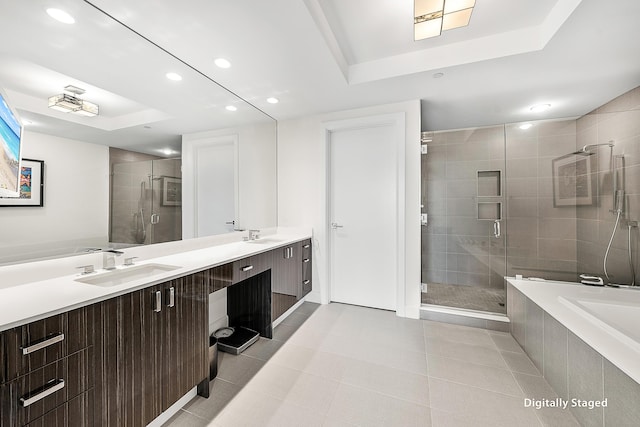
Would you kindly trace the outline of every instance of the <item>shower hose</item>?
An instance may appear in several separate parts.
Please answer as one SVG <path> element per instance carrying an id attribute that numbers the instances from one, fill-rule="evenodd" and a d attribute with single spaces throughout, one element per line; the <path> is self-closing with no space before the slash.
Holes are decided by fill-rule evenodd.
<path id="1" fill-rule="evenodd" d="M 616 220 L 605 254 L 603 262 L 603 268 L 607 281 L 611 282 L 607 271 L 607 261 L 608 257 L 616 231 L 618 227 L 622 211 L 618 210 Z M 631 230 L 632 226 L 630 223 L 628 226 L 628 257 L 632 280 L 631 286 L 635 286 L 635 274 L 632 256 L 631 243 Z"/>

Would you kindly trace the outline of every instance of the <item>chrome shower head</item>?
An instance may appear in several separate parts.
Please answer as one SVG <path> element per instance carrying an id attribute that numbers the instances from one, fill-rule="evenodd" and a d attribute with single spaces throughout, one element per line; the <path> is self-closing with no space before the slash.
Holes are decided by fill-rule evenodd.
<path id="1" fill-rule="evenodd" d="M 581 150 L 571 153 L 571 154 L 575 155 L 590 156 L 596 153 L 585 150 L 586 146 L 582 148 Z"/>
<path id="2" fill-rule="evenodd" d="M 596 153 L 589 150 L 591 149 L 591 148 L 599 146 L 605 146 L 605 145 L 611 148 L 613 148 L 615 144 L 613 140 L 612 140 L 607 143 L 589 144 L 586 145 L 582 147 L 583 148 L 570 154 L 588 156 L 590 156 Z"/>

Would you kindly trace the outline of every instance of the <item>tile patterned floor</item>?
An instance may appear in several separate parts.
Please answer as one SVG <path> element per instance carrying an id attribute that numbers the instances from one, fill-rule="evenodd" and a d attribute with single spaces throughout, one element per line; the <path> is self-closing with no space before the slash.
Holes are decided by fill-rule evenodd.
<path id="1" fill-rule="evenodd" d="M 306 303 L 275 329 L 273 341 L 262 339 L 239 356 L 220 353 L 219 377 L 213 382 L 210 399 L 195 398 L 164 425 L 173 427 L 300 426 L 368 426 L 473 427 L 580 426 L 568 411 L 552 409 L 535 410 L 524 406 L 525 397 L 553 399 L 556 395 L 510 334 L 428 321 L 399 318 L 391 312 L 341 304 L 318 305 Z"/>

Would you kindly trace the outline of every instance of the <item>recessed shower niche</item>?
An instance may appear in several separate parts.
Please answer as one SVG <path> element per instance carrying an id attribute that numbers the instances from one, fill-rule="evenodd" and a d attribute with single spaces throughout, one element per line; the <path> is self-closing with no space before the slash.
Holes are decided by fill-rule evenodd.
<path id="1" fill-rule="evenodd" d="M 482 171 L 477 171 L 477 197 L 502 197 L 501 178 L 501 170 L 484 170 Z"/>

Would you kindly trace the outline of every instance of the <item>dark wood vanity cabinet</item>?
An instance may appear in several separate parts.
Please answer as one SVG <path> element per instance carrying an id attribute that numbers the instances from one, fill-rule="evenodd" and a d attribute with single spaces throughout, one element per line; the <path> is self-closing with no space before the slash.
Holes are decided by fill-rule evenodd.
<path id="1" fill-rule="evenodd" d="M 273 250 L 274 256 L 274 260 L 272 274 L 272 319 L 275 320 L 279 317 L 311 291 L 311 239 L 294 243 L 285 247 Z"/>
<path id="2" fill-rule="evenodd" d="M 265 326 L 264 336 L 271 337 L 271 321 L 278 318 L 311 290 L 311 240 L 306 240 L 195 273 L 5 331 L 0 333 L 0 427 L 27 426 L 42 427 L 145 426 L 197 385 L 199 394 L 208 395 L 208 294 L 238 283 L 228 291 L 230 296 L 237 294 L 236 300 Z"/>
<path id="3" fill-rule="evenodd" d="M 208 285 L 206 272 L 191 275 L 108 300 L 96 305 L 96 381 L 94 411 L 94 426 L 144 426 L 153 420 L 195 386 L 208 377 Z"/>
<path id="4" fill-rule="evenodd" d="M 83 308 L 60 314 L 5 331 L 0 334 L 0 426 L 46 425 L 71 426 L 92 426 L 91 416 L 94 379 L 92 328 L 94 311 L 92 305 Z"/>
<path id="5" fill-rule="evenodd" d="M 302 255 L 302 275 L 300 284 L 299 289 L 298 299 L 300 299 L 308 294 L 312 289 L 312 253 L 311 240 L 309 239 L 300 243 Z"/>

